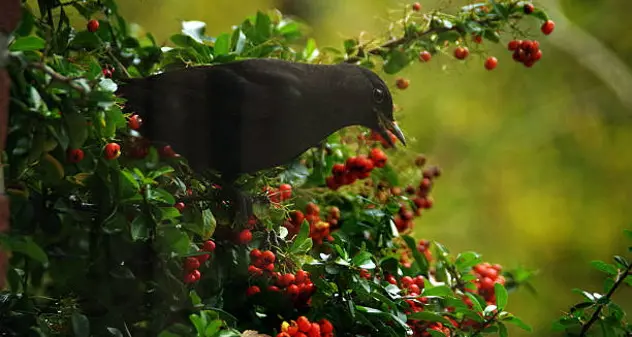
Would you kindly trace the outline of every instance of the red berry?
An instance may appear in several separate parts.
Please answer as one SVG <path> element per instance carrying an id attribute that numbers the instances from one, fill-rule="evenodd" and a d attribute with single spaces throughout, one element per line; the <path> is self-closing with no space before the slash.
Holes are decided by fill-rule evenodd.
<path id="1" fill-rule="evenodd" d="M 215 242 L 211 240 L 206 240 L 208 241 L 204 242 L 202 249 L 205 251 L 212 252 L 215 250 L 216 246 Z"/>
<path id="2" fill-rule="evenodd" d="M 420 287 L 416 284 L 412 284 L 408 286 L 408 290 L 410 293 L 414 293 L 419 294 L 420 292 Z"/>
<path id="3" fill-rule="evenodd" d="M 336 190 L 340 188 L 340 185 L 336 180 L 335 176 L 330 176 L 326 178 L 326 185 L 329 189 L 334 190 Z"/>
<path id="4" fill-rule="evenodd" d="M 167 146 L 162 147 L 159 152 L 162 157 L 170 158 L 178 156 L 177 155 L 175 151 L 174 151 L 170 145 L 165 145 Z"/>
<path id="5" fill-rule="evenodd" d="M 338 163 L 336 164 L 334 164 L 332 168 L 332 174 L 335 176 L 341 176 L 345 174 L 346 168 L 344 164 Z"/>
<path id="6" fill-rule="evenodd" d="M 69 149 L 67 152 L 67 160 L 71 163 L 77 163 L 83 160 L 84 156 L 84 154 L 83 150 L 79 149 Z"/>
<path id="7" fill-rule="evenodd" d="M 469 49 L 466 47 L 457 47 L 454 52 L 454 56 L 458 59 L 461 60 L 463 60 L 469 56 Z"/>
<path id="8" fill-rule="evenodd" d="M 311 324 L 307 318 L 308 317 L 303 316 L 299 316 L 296 321 L 299 329 L 302 332 L 309 332 L 309 331 L 311 328 Z"/>
<path id="9" fill-rule="evenodd" d="M 260 293 L 260 288 L 257 286 L 250 286 L 246 291 L 246 295 L 249 296 L 249 297 L 254 295 Z"/>
<path id="10" fill-rule="evenodd" d="M 99 27 L 99 22 L 100 21 L 92 19 L 94 20 L 89 20 L 87 24 L 87 29 L 88 31 L 93 33 L 97 31 Z"/>
<path id="11" fill-rule="evenodd" d="M 249 265 L 248 269 L 248 273 L 254 275 L 260 276 L 263 275 L 263 270 L 253 265 Z"/>
<path id="12" fill-rule="evenodd" d="M 305 218 L 305 217 L 302 211 L 297 210 L 290 213 L 290 217 L 291 221 L 294 225 L 301 225 L 303 222 Z"/>
<path id="13" fill-rule="evenodd" d="M 292 192 L 292 186 L 289 184 L 281 184 L 279 188 L 281 195 L 282 200 L 285 200 L 291 198 Z"/>
<path id="14" fill-rule="evenodd" d="M 194 270 L 192 271 L 186 275 L 184 279 L 185 283 L 192 283 L 197 282 L 201 277 L 201 273 L 198 271 L 200 270 Z"/>
<path id="15" fill-rule="evenodd" d="M 262 252 L 258 249 L 254 249 L 250 252 L 249 256 L 250 255 L 251 260 L 259 260 L 262 256 Z"/>
<path id="16" fill-rule="evenodd" d="M 540 50 L 538 50 L 538 51 L 531 55 L 531 60 L 534 61 L 539 61 L 541 59 L 542 55 L 542 51 Z"/>
<path id="17" fill-rule="evenodd" d="M 421 4 L 417 2 L 416 2 L 412 4 L 412 9 L 417 12 L 421 10 Z"/>
<path id="18" fill-rule="evenodd" d="M 402 276 L 401 282 L 404 287 L 407 287 L 414 283 L 412 277 L 408 276 L 404 276 L 403 278 Z"/>
<path id="19" fill-rule="evenodd" d="M 321 333 L 332 333 L 333 331 L 333 326 L 331 322 L 326 319 L 323 319 L 319 321 Z"/>
<path id="20" fill-rule="evenodd" d="M 186 206 L 183 202 L 177 202 L 174 206 L 181 214 L 184 210 Z"/>
<path id="21" fill-rule="evenodd" d="M 128 123 L 129 128 L 133 130 L 138 130 L 140 127 L 142 123 L 142 119 L 137 115 L 132 115 L 129 120 Z"/>
<path id="22" fill-rule="evenodd" d="M 299 283 L 303 283 L 309 280 L 309 276 L 308 273 L 303 270 L 298 270 L 295 274 L 295 282 L 301 284 Z"/>
<path id="23" fill-rule="evenodd" d="M 294 283 L 295 281 L 295 275 L 288 273 L 286 274 L 284 274 L 281 279 L 282 279 L 283 284 L 290 285 Z"/>
<path id="24" fill-rule="evenodd" d="M 191 271 L 200 268 L 201 263 L 200 262 L 197 258 L 193 257 L 187 257 L 185 261 L 185 265 L 184 267 L 186 271 Z"/>
<path id="25" fill-rule="evenodd" d="M 205 263 L 210 257 L 210 255 L 208 254 L 202 254 L 200 255 L 196 255 L 195 257 L 200 263 L 201 264 Z"/>
<path id="26" fill-rule="evenodd" d="M 548 35 L 552 33 L 555 27 L 555 25 L 554 21 L 550 20 L 548 20 L 541 26 L 541 30 L 543 34 Z"/>
<path id="27" fill-rule="evenodd" d="M 422 51 L 419 55 L 419 60 L 423 62 L 429 62 L 431 60 L 432 56 L 430 52 L 426 51 Z"/>
<path id="28" fill-rule="evenodd" d="M 388 275 L 386 278 L 386 281 L 389 283 L 397 285 L 395 284 L 397 284 L 397 280 L 395 279 L 393 275 Z"/>
<path id="29" fill-rule="evenodd" d="M 529 60 L 525 60 L 523 64 L 524 64 L 525 67 L 530 68 L 535 64 L 535 61 L 531 59 L 527 59 Z"/>
<path id="30" fill-rule="evenodd" d="M 484 65 L 487 70 L 491 70 L 495 69 L 498 63 L 498 59 L 492 56 L 487 58 Z"/>
<path id="31" fill-rule="evenodd" d="M 425 281 L 422 275 L 418 275 L 414 280 L 415 284 L 416 284 L 421 288 L 423 288 L 425 283 Z"/>
<path id="32" fill-rule="evenodd" d="M 252 239 L 252 234 L 250 230 L 248 229 L 244 229 L 239 233 L 238 238 L 239 243 L 244 244 L 245 244 L 249 243 Z"/>
<path id="33" fill-rule="evenodd" d="M 521 48 L 525 50 L 526 52 L 530 52 L 532 50 L 533 46 L 533 42 L 528 40 L 524 40 L 526 41 L 522 41 L 521 46 Z"/>
<path id="34" fill-rule="evenodd" d="M 291 284 L 293 285 L 289 285 L 286 289 L 286 293 L 291 297 L 297 297 L 299 293 L 299 287 L 295 284 Z"/>
<path id="35" fill-rule="evenodd" d="M 312 323 L 311 326 L 311 328 L 308 334 L 308 337 L 321 337 L 321 329 L 319 324 L 317 323 Z"/>
<path id="36" fill-rule="evenodd" d="M 320 211 L 320 210 L 319 206 L 312 202 L 311 202 L 307 204 L 306 209 L 306 213 L 308 214 L 315 215 L 319 215 Z"/>
<path id="37" fill-rule="evenodd" d="M 279 333 L 275 336 L 278 337 L 293 337 L 293 335 L 288 334 L 290 333 L 284 332 L 280 332 L 282 333 Z"/>
<path id="38" fill-rule="evenodd" d="M 381 149 L 377 148 L 373 148 L 370 153 L 370 157 L 375 167 L 381 168 L 385 166 L 387 160 L 387 156 Z"/>
<path id="39" fill-rule="evenodd" d="M 396 85 L 398 89 L 404 90 L 404 89 L 408 88 L 408 87 L 410 83 L 408 79 L 402 78 L 398 78 L 396 81 Z"/>
<path id="40" fill-rule="evenodd" d="M 121 152 L 120 145 L 116 143 L 109 143 L 105 146 L 104 151 L 104 153 L 105 159 L 109 160 L 113 160 L 118 158 L 120 156 Z"/>
<path id="41" fill-rule="evenodd" d="M 481 35 L 476 35 L 473 37 L 473 41 L 478 44 L 481 44 L 483 41 L 483 39 Z"/>
<path id="42" fill-rule="evenodd" d="M 264 251 L 261 256 L 262 260 L 267 264 L 271 264 L 275 262 L 276 258 L 275 254 L 273 252 L 268 250 L 269 251 Z"/>
<path id="43" fill-rule="evenodd" d="M 533 13 L 535 8 L 533 4 L 529 3 L 528 3 L 524 5 L 523 9 L 524 13 L 528 15 Z"/>
<path id="44" fill-rule="evenodd" d="M 509 51 L 514 51 L 521 47 L 522 41 L 518 40 L 513 40 L 509 42 L 507 47 Z"/>
<path id="45" fill-rule="evenodd" d="M 481 289 L 491 290 L 494 286 L 494 282 L 491 278 L 487 277 L 485 277 L 480 281 Z"/>
<path id="46" fill-rule="evenodd" d="M 102 73 L 105 78 L 111 78 L 112 76 L 112 71 L 109 69 L 102 69 Z"/>

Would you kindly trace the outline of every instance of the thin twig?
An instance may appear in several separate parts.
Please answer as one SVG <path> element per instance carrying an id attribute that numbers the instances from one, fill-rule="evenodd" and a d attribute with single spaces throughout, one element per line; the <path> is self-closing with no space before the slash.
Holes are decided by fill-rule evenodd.
<path id="1" fill-rule="evenodd" d="M 590 320 L 583 325 L 580 333 L 580 337 L 586 336 L 587 333 L 590 328 L 598 319 L 601 312 L 604 307 L 609 301 L 612 296 L 616 290 L 625 280 L 632 269 L 632 263 L 623 271 L 619 271 L 617 275 L 617 279 L 612 287 L 605 296 L 609 300 L 602 304 L 598 304 L 598 306 L 591 317 Z"/>
<path id="2" fill-rule="evenodd" d="M 37 69 L 42 71 L 48 75 L 51 76 L 52 80 L 59 82 L 64 83 L 68 85 L 82 94 L 87 94 L 88 90 L 84 87 L 74 82 L 79 78 L 67 77 L 56 72 L 43 63 L 37 62 L 27 63 L 27 67 Z"/>

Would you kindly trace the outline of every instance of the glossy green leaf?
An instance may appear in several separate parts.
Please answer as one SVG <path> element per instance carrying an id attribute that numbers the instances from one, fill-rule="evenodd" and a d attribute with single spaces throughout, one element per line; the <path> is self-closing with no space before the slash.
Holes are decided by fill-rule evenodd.
<path id="1" fill-rule="evenodd" d="M 78 313 L 73 313 L 71 318 L 73 331 L 75 337 L 90 337 L 90 322 L 86 316 Z"/>
<path id="2" fill-rule="evenodd" d="M 13 52 L 22 51 L 31 51 L 44 49 L 46 45 L 46 41 L 38 36 L 27 36 L 23 37 L 20 37 L 13 41 L 9 46 L 9 50 Z"/>

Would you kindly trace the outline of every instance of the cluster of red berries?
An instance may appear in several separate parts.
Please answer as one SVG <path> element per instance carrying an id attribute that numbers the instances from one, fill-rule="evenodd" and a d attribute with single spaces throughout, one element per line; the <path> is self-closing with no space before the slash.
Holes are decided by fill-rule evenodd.
<path id="1" fill-rule="evenodd" d="M 202 246 L 201 251 L 205 252 L 204 254 L 188 257 L 184 260 L 184 273 L 185 271 L 184 282 L 190 284 L 194 283 L 200 280 L 201 276 L 199 269 L 210 257 L 210 254 L 214 251 L 216 247 L 215 243 L 211 240 L 207 240 Z"/>
<path id="2" fill-rule="evenodd" d="M 248 270 L 249 273 L 254 276 L 262 276 L 266 272 L 272 273 L 275 267 L 274 263 L 276 260 L 276 256 L 271 250 L 262 251 L 258 249 L 253 249 L 250 253 L 251 264 L 249 265 Z"/>
<path id="3" fill-rule="evenodd" d="M 309 273 L 303 270 L 298 270 L 295 274 L 289 273 L 282 274 L 278 272 L 273 273 L 272 276 L 275 281 L 273 285 L 268 286 L 268 291 L 277 292 L 283 291 L 289 298 L 296 303 L 311 304 L 311 297 L 316 290 L 316 288 L 310 277 Z"/>
<path id="4" fill-rule="evenodd" d="M 501 274 L 502 266 L 496 264 L 492 265 L 486 262 L 474 266 L 473 273 L 477 278 L 475 282 L 477 289 L 477 293 L 484 298 L 488 305 L 496 305 L 496 300 L 494 288 L 494 284 L 497 283 L 504 285 L 506 280 Z"/>
<path id="5" fill-rule="evenodd" d="M 331 242 L 335 239 L 330 235 L 331 229 L 330 223 L 321 220 L 320 215 L 320 207 L 313 203 L 309 203 L 306 208 L 306 218 L 310 226 L 310 237 L 312 238 L 313 242 L 319 245 L 326 239 Z"/>
<path id="6" fill-rule="evenodd" d="M 384 278 L 387 282 L 398 286 L 406 291 L 409 296 L 419 296 L 424 288 L 425 283 L 423 275 L 419 275 L 414 278 L 410 276 L 403 276 L 398 283 L 397 279 L 394 276 L 389 274 Z"/>
<path id="7" fill-rule="evenodd" d="M 389 142 L 382 137 L 382 135 L 372 130 L 368 138 L 369 141 L 378 142 L 380 142 L 384 148 L 390 148 L 391 146 Z M 395 144 L 398 140 L 396 136 L 391 132 L 387 131 L 389 137 L 392 143 Z M 363 141 L 366 137 L 362 134 L 360 135 L 359 136 L 359 140 Z"/>
<path id="8" fill-rule="evenodd" d="M 115 71 L 115 69 L 114 67 L 110 65 L 106 65 L 102 70 L 102 73 L 105 78 L 112 78 L 113 75 Z"/>
<path id="9" fill-rule="evenodd" d="M 402 232 L 412 229 L 413 225 L 413 221 L 416 216 L 420 216 L 423 209 L 430 209 L 433 205 L 433 201 L 429 194 L 433 185 L 433 181 L 440 176 L 440 172 L 438 168 L 434 167 L 424 170 L 422 174 L 424 176 L 416 189 L 411 186 L 407 187 L 406 190 L 407 194 L 415 197 L 412 200 L 414 205 L 413 209 L 411 209 L 405 205 L 402 204 L 398 213 L 395 218 L 395 224 L 398 230 Z"/>
<path id="10" fill-rule="evenodd" d="M 512 56 L 515 62 L 523 63 L 525 67 L 532 67 L 536 62 L 540 60 L 542 56 L 542 52 L 539 48 L 539 42 L 535 40 L 513 40 L 509 42 L 507 47 L 509 51 L 514 51 Z"/>
<path id="11" fill-rule="evenodd" d="M 308 318 L 304 316 L 299 316 L 296 321 L 292 320 L 291 322 L 283 322 L 281 325 L 281 332 L 275 337 L 334 337 L 334 329 L 332 323 L 326 319 L 321 319 L 318 323 L 314 322 L 310 322 Z"/>
<path id="12" fill-rule="evenodd" d="M 408 324 L 413 331 L 412 337 L 430 337 L 435 336 L 427 330 L 432 330 L 440 332 L 445 336 L 452 336 L 451 331 L 449 327 L 445 326 L 440 322 L 435 322 L 419 321 L 413 320 Z M 454 321 L 448 317 L 443 317 L 449 320 Z"/>
<path id="13" fill-rule="evenodd" d="M 300 227 L 304 220 L 307 220 L 310 227 L 310 236 L 315 244 L 322 244 L 325 239 L 331 242 L 335 239 L 330 235 L 333 228 L 337 225 L 340 218 L 340 210 L 336 207 L 330 208 L 326 221 L 323 221 L 320 216 L 320 207 L 311 201 L 306 207 L 305 214 L 299 210 L 293 211 L 290 215 L 290 220 L 285 222 L 283 226 L 287 228 L 290 235 L 295 235 L 299 232 Z"/>
<path id="14" fill-rule="evenodd" d="M 278 189 L 268 186 L 264 187 L 264 191 L 271 202 L 275 203 L 279 203 L 289 199 L 292 197 L 292 186 L 289 184 L 281 184 Z"/>
<path id="15" fill-rule="evenodd" d="M 388 159 L 387 155 L 379 148 L 376 147 L 371 149 L 369 156 L 361 155 L 348 158 L 344 164 L 338 163 L 333 165 L 332 170 L 332 176 L 326 177 L 326 183 L 329 188 L 333 190 L 336 190 L 342 186 L 353 184 L 356 180 L 360 180 L 368 178 L 374 168 L 381 168 L 385 166 Z"/>

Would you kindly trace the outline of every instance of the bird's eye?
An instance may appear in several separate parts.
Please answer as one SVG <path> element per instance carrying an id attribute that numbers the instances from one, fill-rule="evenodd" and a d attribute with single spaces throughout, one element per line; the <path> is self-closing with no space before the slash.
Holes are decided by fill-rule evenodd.
<path id="1" fill-rule="evenodd" d="M 373 91 L 373 97 L 375 101 L 375 102 L 380 103 L 384 100 L 384 91 L 381 89 L 375 88 Z"/>

